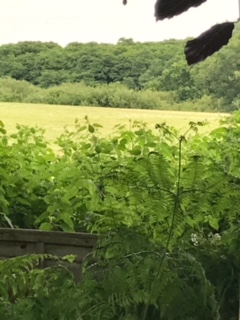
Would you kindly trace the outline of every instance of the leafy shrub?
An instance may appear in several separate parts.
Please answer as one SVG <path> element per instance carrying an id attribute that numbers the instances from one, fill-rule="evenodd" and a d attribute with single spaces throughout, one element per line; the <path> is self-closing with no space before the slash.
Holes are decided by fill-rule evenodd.
<path id="1" fill-rule="evenodd" d="M 117 126 L 109 139 L 100 137 L 100 125 L 91 123 L 87 117 L 81 122 L 76 119 L 74 131 L 67 130 L 55 141 L 62 151 L 58 156 L 49 149 L 41 129 L 18 126 L 17 134 L 9 136 L 1 122 L 0 127 L 1 138 L 0 145 L 2 155 L 0 164 L 1 186 L 0 190 L 1 226 L 37 228 L 44 230 L 87 231 L 98 233 L 102 240 L 95 254 L 95 263 L 86 263 L 83 283 L 79 286 L 70 285 L 69 294 L 74 295 L 75 307 L 73 316 L 80 319 L 159 319 L 164 320 L 191 319 L 235 319 L 237 314 L 239 265 L 239 207 L 240 203 L 239 158 L 240 116 L 236 114 L 222 121 L 219 127 L 207 135 L 199 135 L 196 130 L 204 124 L 191 122 L 187 131 L 183 135 L 164 123 L 157 124 L 154 131 L 148 129 L 145 123 L 133 122 L 129 131 L 123 126 Z M 59 317 L 58 309 L 62 310 L 53 296 L 58 296 L 56 283 L 41 296 L 40 288 L 30 300 L 22 298 L 13 306 L 3 297 L 1 307 L 5 312 L 18 307 L 29 311 L 41 306 L 50 293 L 49 300 L 42 309 L 54 319 Z M 59 300 L 64 292 L 59 290 Z M 54 307 L 50 308 L 51 299 Z M 68 315 L 62 311 L 67 320 Z"/>
<path id="2" fill-rule="evenodd" d="M 51 320 L 58 319 L 64 320 L 77 318 L 79 314 L 79 305 L 81 301 L 82 290 L 74 283 L 73 276 L 67 269 L 59 265 L 41 270 L 36 268 L 36 265 L 44 259 L 57 259 L 47 255 L 32 255 L 25 257 L 19 257 L 0 262 L 0 273 L 1 277 L 0 286 L 0 311 L 1 319 L 5 320 L 9 319 L 18 320 L 23 319 L 30 320 L 34 319 L 39 320 L 47 319 Z"/>
<path id="3" fill-rule="evenodd" d="M 35 86 L 25 81 L 19 81 L 9 78 L 0 79 L 1 88 L 0 91 L 0 101 L 9 102 L 19 102 L 62 105 L 87 106 L 112 107 L 117 108 L 145 109 L 164 110 L 206 111 L 230 111 L 231 106 L 226 110 L 222 100 L 207 96 L 194 100 L 177 103 L 174 99 L 174 92 L 167 92 L 153 91 L 149 89 L 139 91 L 135 91 L 120 83 L 102 84 L 89 86 L 82 82 L 78 83 L 66 83 L 46 89 Z"/>
<path id="4" fill-rule="evenodd" d="M 27 97 L 33 93 L 37 91 L 37 88 L 33 85 L 29 83 L 26 81 L 17 81 L 13 79 L 9 78 L 0 78 L 0 101 L 5 102 L 24 102 Z"/>
<path id="5" fill-rule="evenodd" d="M 1 158 L 0 162 L 1 182 L 1 194 L 0 199 L 1 221 L 0 226 L 6 226 L 13 225 L 18 227 L 27 228 L 34 227 L 34 222 L 36 218 L 46 206 L 43 200 L 46 191 L 47 185 L 43 183 L 48 166 L 56 157 L 43 137 L 43 130 L 39 128 L 30 128 L 18 125 L 17 128 L 18 132 L 9 136 L 3 131 L 0 142 Z"/>

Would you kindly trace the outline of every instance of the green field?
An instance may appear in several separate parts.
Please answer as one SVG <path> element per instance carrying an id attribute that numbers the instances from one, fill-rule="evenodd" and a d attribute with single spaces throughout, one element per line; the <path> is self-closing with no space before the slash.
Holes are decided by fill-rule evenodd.
<path id="1" fill-rule="evenodd" d="M 133 120 L 142 121 L 148 123 L 150 128 L 154 128 L 154 124 L 165 122 L 170 125 L 174 126 L 182 131 L 187 130 L 189 121 L 202 121 L 206 120 L 210 123 L 201 130 L 209 131 L 218 125 L 218 120 L 227 114 L 219 113 L 204 113 L 188 112 L 166 111 L 149 110 L 129 109 L 111 108 L 89 107 L 81 107 L 50 105 L 32 104 L 10 103 L 0 103 L 0 118 L 5 124 L 7 130 L 10 134 L 15 131 L 16 124 L 21 124 L 34 126 L 36 125 L 46 129 L 46 136 L 49 141 L 52 142 L 63 132 L 64 127 L 73 128 L 74 126 L 74 120 L 77 118 L 84 122 L 84 117 L 87 115 L 91 123 L 97 123 L 102 125 L 102 134 L 107 135 L 111 134 L 113 127 L 118 124 L 130 125 L 129 120 L 135 121 Z"/>

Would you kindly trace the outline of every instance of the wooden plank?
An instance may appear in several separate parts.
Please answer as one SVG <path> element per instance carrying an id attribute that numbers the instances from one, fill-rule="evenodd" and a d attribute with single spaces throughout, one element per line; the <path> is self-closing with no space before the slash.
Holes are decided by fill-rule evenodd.
<path id="1" fill-rule="evenodd" d="M 55 255 L 59 257 L 72 254 L 77 256 L 76 261 L 72 263 L 60 261 L 62 262 L 46 259 L 39 267 L 41 268 L 60 264 L 68 267 L 70 271 L 72 271 L 77 282 L 81 280 L 82 270 L 82 263 L 85 257 L 91 253 L 97 242 L 97 236 L 92 234 L 78 233 L 48 232 L 35 230 L 17 229 L 8 229 L 0 228 L 0 260 L 12 258 L 18 256 L 33 254 L 43 254 L 45 253 Z"/>
<path id="2" fill-rule="evenodd" d="M 78 256 L 78 260 L 81 261 L 83 261 L 84 257 L 89 254 L 92 250 L 92 248 L 86 247 L 78 247 L 66 245 L 45 244 L 45 253 L 56 255 L 59 257 L 60 257 L 71 254 L 76 255 Z"/>
<path id="3" fill-rule="evenodd" d="M 35 243 L 28 243 L 26 242 L 24 243 L 16 241 L 0 241 L 0 257 L 2 256 L 11 257 L 23 255 L 40 253 L 42 252 L 38 252 L 38 246 L 37 242 Z"/>
<path id="4" fill-rule="evenodd" d="M 50 260 L 46 260 L 45 263 L 45 267 L 52 267 L 58 265 L 59 265 L 63 266 L 67 268 L 73 273 L 75 281 L 77 282 L 81 281 L 82 277 L 82 265 L 81 263 L 77 263 L 75 262 L 71 263 L 65 262 L 57 263 L 54 261 Z"/>
<path id="5" fill-rule="evenodd" d="M 97 235 L 90 234 L 86 233 L 76 233 L 54 232 L 50 231 L 50 232 L 36 230 L 24 229 L 10 229 L 0 228 L 0 241 L 12 241 L 10 240 L 25 242 L 36 242 L 51 243 L 66 244 L 74 246 L 80 246 L 82 245 L 88 247 L 92 247 L 96 245 L 97 239 Z"/>

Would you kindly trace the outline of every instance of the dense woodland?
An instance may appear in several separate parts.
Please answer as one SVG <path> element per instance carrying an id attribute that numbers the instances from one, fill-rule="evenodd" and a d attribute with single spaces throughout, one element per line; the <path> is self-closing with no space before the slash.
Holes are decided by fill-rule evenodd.
<path id="1" fill-rule="evenodd" d="M 240 80 L 240 68 L 238 60 L 240 41 L 240 26 L 237 24 L 233 37 L 228 45 L 202 63 L 191 67 L 187 66 L 183 52 L 186 41 L 169 40 L 162 42 L 136 43 L 131 39 L 121 38 L 116 45 L 110 44 L 84 43 L 71 43 L 64 48 L 55 43 L 25 42 L 0 46 L 0 78 L 9 77 L 19 81 L 27 81 L 35 86 L 29 86 L 25 83 L 18 84 L 14 82 L 9 83 L 9 79 L 1 81 L 2 92 L 0 94 L 0 101 L 13 101 L 53 103 L 79 105 L 97 105 L 102 106 L 162 109 L 221 111 L 232 111 L 238 109 L 240 102 L 239 94 Z M 99 99 L 99 92 L 108 91 L 110 85 L 112 97 L 119 90 L 118 98 L 111 99 L 107 94 Z M 23 91 L 24 86 L 27 95 L 23 97 L 8 95 L 8 91 Z M 74 92 L 87 92 L 84 97 L 68 99 Z M 165 106 L 159 101 L 166 102 Z M 96 95 L 96 100 L 91 98 Z M 75 86 L 69 85 L 74 82 Z M 15 87 L 10 90 L 9 86 Z M 80 87 L 75 85 L 81 83 Z"/>

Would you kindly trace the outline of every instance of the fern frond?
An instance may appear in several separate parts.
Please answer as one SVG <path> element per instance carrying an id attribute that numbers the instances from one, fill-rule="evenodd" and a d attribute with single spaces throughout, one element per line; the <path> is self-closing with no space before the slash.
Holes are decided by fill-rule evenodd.
<path id="1" fill-rule="evenodd" d="M 8 300 L 8 298 L 15 299 L 19 296 L 24 295 L 32 288 L 31 284 L 33 283 L 37 276 L 40 271 L 36 267 L 42 263 L 46 259 L 59 260 L 59 258 L 52 255 L 46 254 L 35 254 L 31 255 L 25 256 L 20 256 L 6 260 L 0 260 L 0 296 Z"/>

